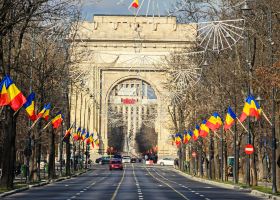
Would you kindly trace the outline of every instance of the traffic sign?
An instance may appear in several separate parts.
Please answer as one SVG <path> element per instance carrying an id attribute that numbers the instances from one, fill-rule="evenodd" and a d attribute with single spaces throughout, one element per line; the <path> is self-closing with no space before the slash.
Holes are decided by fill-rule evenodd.
<path id="1" fill-rule="evenodd" d="M 195 158 L 197 154 L 195 153 L 197 152 L 192 152 L 192 157 L 194 157 Z"/>
<path id="2" fill-rule="evenodd" d="M 252 154 L 254 152 L 254 148 L 253 145 L 249 144 L 248 143 L 245 147 L 245 153 L 248 155 Z"/>

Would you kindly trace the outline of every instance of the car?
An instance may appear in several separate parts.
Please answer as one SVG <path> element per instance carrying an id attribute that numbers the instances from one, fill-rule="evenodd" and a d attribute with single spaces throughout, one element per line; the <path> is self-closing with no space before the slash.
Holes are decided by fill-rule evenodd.
<path id="1" fill-rule="evenodd" d="M 111 159 L 109 165 L 109 170 L 118 169 L 123 170 L 123 168 L 122 161 L 119 159 Z"/>
<path id="2" fill-rule="evenodd" d="M 131 157 L 129 156 L 123 156 L 122 159 L 122 163 L 131 163 Z"/>
<path id="3" fill-rule="evenodd" d="M 110 162 L 110 157 L 108 156 L 104 157 L 102 157 L 101 162 L 102 165 L 107 164 L 111 163 Z"/>
<path id="4" fill-rule="evenodd" d="M 135 158 L 131 158 L 131 163 L 136 163 L 137 161 L 137 159 Z"/>
<path id="5" fill-rule="evenodd" d="M 113 157 L 113 158 L 120 159 L 121 161 L 122 157 L 120 154 L 115 154 Z"/>
<path id="6" fill-rule="evenodd" d="M 95 162 L 95 163 L 99 164 L 101 162 L 102 158 L 103 157 L 100 157 L 96 159 Z"/>
<path id="7" fill-rule="evenodd" d="M 174 159 L 170 158 L 164 158 L 159 160 L 158 159 L 157 164 L 158 164 L 162 166 L 168 165 L 169 166 L 173 166 L 174 164 Z"/>

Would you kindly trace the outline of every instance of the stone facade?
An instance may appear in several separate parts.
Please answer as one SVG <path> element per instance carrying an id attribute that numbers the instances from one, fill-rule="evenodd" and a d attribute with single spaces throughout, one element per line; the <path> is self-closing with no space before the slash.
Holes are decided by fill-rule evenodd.
<path id="1" fill-rule="evenodd" d="M 104 152 L 108 145 L 107 139 L 108 123 L 108 103 L 112 89 L 120 83 L 126 80 L 136 79 L 146 81 L 153 89 L 157 97 L 158 116 L 155 120 L 155 128 L 158 135 L 158 144 L 159 156 L 176 156 L 176 148 L 170 144 L 170 132 L 166 124 L 169 119 L 167 114 L 168 102 L 164 98 L 165 90 L 162 83 L 165 79 L 164 70 L 161 66 L 170 53 L 176 51 L 180 51 L 189 47 L 194 44 L 196 28 L 191 24 L 178 24 L 175 17 L 145 17 L 123 16 L 94 16 L 93 22 L 83 22 L 79 24 L 76 39 L 73 43 L 76 57 L 72 58 L 80 61 L 74 67 L 82 71 L 84 82 L 88 91 L 74 90 L 72 97 L 72 105 L 77 101 L 76 105 L 72 107 L 72 122 L 76 119 L 76 123 L 86 127 L 90 130 L 96 129 L 101 142 L 99 153 Z M 82 109 L 86 105 L 89 109 Z M 84 117 L 87 121 L 86 125 L 84 122 Z M 95 97 L 91 98 L 91 94 Z"/>

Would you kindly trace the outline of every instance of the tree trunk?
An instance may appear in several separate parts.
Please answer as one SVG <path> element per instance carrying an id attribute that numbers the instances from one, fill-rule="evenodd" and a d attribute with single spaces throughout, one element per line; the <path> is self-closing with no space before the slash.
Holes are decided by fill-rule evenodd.
<path id="1" fill-rule="evenodd" d="M 252 168 L 251 166 L 252 172 L 252 184 L 253 186 L 257 186 L 258 184 L 257 168 L 256 163 L 256 154 L 255 151 L 252 155 L 251 164 Z M 252 144 L 255 148 L 255 136 L 252 134 L 253 135 L 252 140 Z"/>
<path id="2" fill-rule="evenodd" d="M 53 128 L 51 128 L 49 140 L 49 157 L 48 174 L 48 179 L 54 179 L 56 174 L 55 173 L 55 133 Z"/>
<path id="3" fill-rule="evenodd" d="M 224 141 L 224 175 L 225 179 L 223 180 L 228 181 L 228 156 L 227 145 L 227 141 Z"/>
<path id="4" fill-rule="evenodd" d="M 214 140 L 214 166 L 213 166 L 215 170 L 215 179 L 219 179 L 221 178 L 220 174 L 221 176 L 220 171 L 220 164 L 219 153 L 218 142 L 219 144 L 218 140 Z"/>
<path id="5" fill-rule="evenodd" d="M 278 127 L 278 131 L 276 131 L 276 140 L 278 143 L 276 145 L 277 149 L 276 147 L 276 177 L 277 191 L 280 191 L 280 122 L 279 120 Z"/>
<path id="6" fill-rule="evenodd" d="M 3 158 L 1 169 L 2 167 L 2 177 L 0 181 L 0 187 L 3 187 L 8 189 L 12 189 L 13 187 L 14 173 L 15 169 L 16 151 L 15 147 L 16 131 L 16 119 L 17 115 L 13 117 L 14 111 L 9 107 L 5 107 L 5 112 L 6 118 L 4 124 L 4 139 Z"/>

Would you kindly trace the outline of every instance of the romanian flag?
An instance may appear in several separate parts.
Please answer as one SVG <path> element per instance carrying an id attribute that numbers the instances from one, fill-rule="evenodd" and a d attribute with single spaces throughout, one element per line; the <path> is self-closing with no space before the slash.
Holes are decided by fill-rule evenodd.
<path id="1" fill-rule="evenodd" d="M 207 126 L 206 125 L 207 121 L 205 120 L 204 119 L 201 125 L 200 124 L 199 135 L 204 138 L 208 136 L 209 131 L 209 127 Z"/>
<path id="2" fill-rule="evenodd" d="M 192 136 L 194 141 L 196 141 L 198 139 L 199 135 L 199 127 L 197 124 L 196 127 L 194 131 L 193 132 L 193 136 Z"/>
<path id="3" fill-rule="evenodd" d="M 4 106 L 9 104 L 10 102 L 9 95 L 7 91 L 7 89 L 5 83 L 5 78 L 1 81 L 0 86 L 0 106 Z"/>
<path id="4" fill-rule="evenodd" d="M 66 142 L 68 141 L 71 135 L 72 126 L 68 129 L 67 129 L 63 138 L 63 141 Z"/>
<path id="5" fill-rule="evenodd" d="M 53 118 L 51 122 L 54 129 L 55 129 L 59 128 L 62 122 L 64 117 L 63 116 L 61 113 L 58 113 L 56 117 Z"/>
<path id="6" fill-rule="evenodd" d="M 93 138 L 93 134 L 91 134 L 91 136 L 90 134 L 86 140 L 86 144 L 88 145 L 94 142 Z M 89 133 L 88 132 L 88 134 L 89 134 Z"/>
<path id="7" fill-rule="evenodd" d="M 8 94 L 9 100 L 9 104 L 14 111 L 16 111 L 20 109 L 23 105 L 25 102 L 26 104 L 26 99 L 22 93 L 16 86 L 13 82 L 11 78 L 7 75 L 6 75 L 4 79 L 4 84 L 6 88 L 6 90 Z M 1 92 L 2 94 L 2 91 Z"/>
<path id="8" fill-rule="evenodd" d="M 35 121 L 37 119 L 37 115 L 35 113 L 35 93 L 32 92 L 27 98 L 27 101 L 23 106 L 25 109 L 31 121 Z"/>
<path id="9" fill-rule="evenodd" d="M 249 95 L 246 100 L 243 110 L 243 111 L 239 119 L 241 123 L 242 122 L 245 121 L 245 120 L 248 116 L 255 117 L 258 119 L 259 119 L 261 113 L 261 109 L 258 103 L 252 95 Z"/>
<path id="10" fill-rule="evenodd" d="M 179 146 L 181 143 L 183 139 L 181 134 L 179 133 L 178 132 L 175 136 L 175 142 L 176 146 Z"/>
<path id="11" fill-rule="evenodd" d="M 73 139 L 76 141 L 80 140 L 81 134 L 81 128 L 79 127 L 76 132 L 75 134 L 74 132 Z"/>
<path id="12" fill-rule="evenodd" d="M 86 138 L 86 129 L 83 129 L 81 133 L 81 139 L 84 141 Z"/>
<path id="13" fill-rule="evenodd" d="M 184 130 L 183 139 L 183 143 L 186 144 L 188 143 L 187 132 L 188 131 Z"/>
<path id="14" fill-rule="evenodd" d="M 193 136 L 193 132 L 189 130 L 187 134 L 187 138 L 189 142 Z"/>
<path id="15" fill-rule="evenodd" d="M 49 104 L 44 105 L 43 109 L 38 113 L 37 118 L 38 119 L 44 116 L 45 116 L 45 117 L 49 115 L 49 111 L 51 107 L 51 106 L 50 102 Z M 48 111 L 48 112 L 46 115 L 45 112 L 46 112 Z"/>
<path id="16" fill-rule="evenodd" d="M 90 137 L 90 133 L 88 132 L 85 134 L 83 135 L 85 135 L 83 139 L 84 141 L 88 139 Z"/>
<path id="17" fill-rule="evenodd" d="M 213 131 L 215 131 L 219 129 L 222 125 L 222 120 L 218 113 L 215 112 L 208 120 L 206 123 L 206 126 L 212 130 Z"/>
<path id="18" fill-rule="evenodd" d="M 237 117 L 236 115 L 231 108 L 232 107 L 228 107 L 228 111 L 226 116 L 224 126 L 224 130 L 226 131 L 230 129 L 234 123 L 234 122 Z"/>
<path id="19" fill-rule="evenodd" d="M 100 143 L 99 139 L 96 139 L 94 142 L 96 146 L 99 146 L 99 142 Z M 94 146 L 93 145 L 93 147 L 94 147 Z"/>
<path id="20" fill-rule="evenodd" d="M 131 5 L 132 7 L 137 8 L 139 7 L 139 0 L 133 0 L 132 4 Z"/>
<path id="21" fill-rule="evenodd" d="M 44 113 L 42 117 L 44 119 L 46 120 L 44 121 L 48 121 L 50 112 L 51 104 L 48 104 Z"/>

